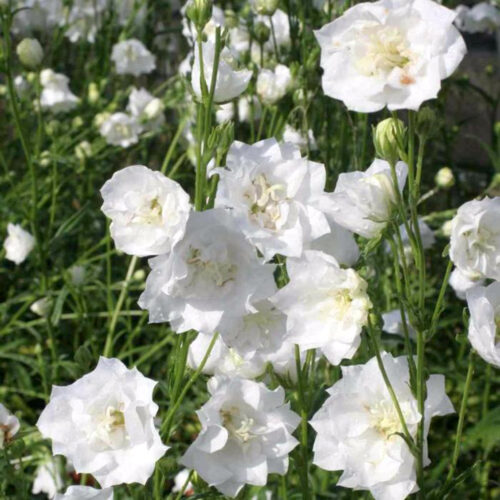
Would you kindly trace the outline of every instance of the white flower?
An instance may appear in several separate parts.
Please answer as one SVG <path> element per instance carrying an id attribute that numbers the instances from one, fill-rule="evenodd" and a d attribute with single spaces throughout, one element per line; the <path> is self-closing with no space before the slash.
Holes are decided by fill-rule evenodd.
<path id="1" fill-rule="evenodd" d="M 41 317 L 47 317 L 51 311 L 53 303 L 51 297 L 44 297 L 37 300 L 30 306 L 30 310 L 34 313 Z"/>
<path id="2" fill-rule="evenodd" d="M 55 460 L 51 458 L 50 460 L 38 466 L 35 472 L 35 478 L 32 487 L 32 493 L 35 494 L 45 493 L 49 499 L 54 498 L 59 490 L 63 487 L 64 483 L 59 470 L 58 469 L 58 465 Z"/>
<path id="3" fill-rule="evenodd" d="M 353 267 L 359 259 L 360 253 L 359 248 L 354 238 L 353 233 L 331 220 L 329 220 L 330 232 L 311 242 L 308 249 L 322 251 L 331 256 L 342 266 L 349 267 Z"/>
<path id="4" fill-rule="evenodd" d="M 481 201 L 475 200 L 462 204 L 452 222 L 452 231 L 450 245 L 450 258 L 458 269 L 470 279 L 474 280 L 485 278 L 500 280 L 500 197 L 492 198 L 486 198 Z"/>
<path id="5" fill-rule="evenodd" d="M 290 24 L 288 15 L 280 9 L 277 9 L 271 17 L 263 15 L 256 16 L 256 22 L 263 22 L 270 30 L 274 29 L 274 34 L 277 46 L 280 47 L 285 47 L 289 46 L 291 42 L 290 35 Z M 269 52 L 274 52 L 274 45 L 273 36 L 271 35 L 268 41 L 264 44 L 264 48 Z"/>
<path id="6" fill-rule="evenodd" d="M 40 74 L 40 80 L 42 88 L 40 99 L 40 103 L 42 107 L 55 113 L 72 111 L 79 103 L 79 98 L 72 93 L 68 86 L 69 80 L 64 74 L 56 73 L 50 69 L 45 69 Z"/>
<path id="7" fill-rule="evenodd" d="M 115 44 L 112 49 L 111 59 L 115 64 L 117 74 L 128 74 L 136 76 L 152 72 L 156 67 L 155 56 L 138 40 L 134 39 L 130 39 Z"/>
<path id="8" fill-rule="evenodd" d="M 377 158 L 365 172 L 359 171 L 344 173 L 340 174 L 334 191 L 330 199 L 331 203 L 330 207 L 331 215 L 337 223 L 355 233 L 368 238 L 374 238 L 383 230 L 389 220 L 394 206 L 397 200 L 397 194 L 391 176 L 391 168 L 388 162 Z M 406 181 L 407 173 L 407 165 L 399 161 L 396 165 L 396 172 L 399 188 L 402 192 Z"/>
<path id="9" fill-rule="evenodd" d="M 0 450 L 4 448 L 4 443 L 9 442 L 18 431 L 20 427 L 20 423 L 18 419 L 8 411 L 6 407 L 0 402 Z"/>
<path id="10" fill-rule="evenodd" d="M 472 279 L 467 275 L 463 273 L 459 268 L 455 268 L 450 276 L 449 283 L 453 289 L 458 298 L 465 300 L 467 291 L 479 285 L 483 285 L 485 280 L 479 278 Z"/>
<path id="11" fill-rule="evenodd" d="M 291 83 L 291 74 L 290 70 L 286 65 L 278 64 L 274 70 L 265 69 L 261 69 L 257 77 L 256 92 L 264 104 L 273 104 L 285 96 Z"/>
<path id="12" fill-rule="evenodd" d="M 458 28 L 462 31 L 472 33 L 479 33 L 483 32 L 487 33 L 491 33 L 500 27 L 500 10 L 494 5 L 484 2 L 475 5 L 471 8 L 461 5 L 456 8 L 457 17 L 455 22 Z"/>
<path id="13" fill-rule="evenodd" d="M 468 337 L 473 347 L 484 360 L 500 368 L 500 282 L 494 282 L 488 286 L 477 286 L 467 291 L 466 295 L 470 316 Z"/>
<path id="14" fill-rule="evenodd" d="M 185 229 L 190 210 L 189 196 L 178 183 L 168 178 L 158 171 L 154 171 L 144 166 L 137 165 L 125 168 L 113 174 L 112 178 L 105 183 L 100 192 L 104 201 L 101 209 L 112 221 L 110 229 L 112 237 L 118 249 L 128 254 L 139 256 L 157 255 L 170 252 L 171 248 L 184 236 Z"/>
<path id="15" fill-rule="evenodd" d="M 305 252 L 302 259 L 287 259 L 287 269 L 290 280 L 288 284 L 277 292 L 270 300 L 283 312 L 287 315 L 287 340 L 299 345 L 302 351 L 319 347 L 330 363 L 337 365 L 344 359 L 351 359 L 359 346 L 361 330 L 367 321 L 369 309 L 372 305 L 367 294 L 367 283 L 352 269 L 341 269 L 333 257 L 318 251 L 309 250 Z"/>
<path id="16" fill-rule="evenodd" d="M 273 391 L 267 389 L 264 384 L 238 378 L 214 377 L 208 382 L 208 388 L 211 398 L 197 413 L 203 428 L 200 434 L 181 459 L 183 465 L 196 471 L 205 481 L 225 495 L 235 497 L 245 484 L 265 486 L 269 473 L 286 474 L 288 467 L 288 455 L 299 442 L 291 435 L 301 419 L 289 409 L 289 405 L 284 403 L 284 390 L 280 387 Z"/>
<path id="17" fill-rule="evenodd" d="M 159 407 L 152 401 L 152 393 L 156 382 L 143 376 L 136 368 L 129 370 L 120 360 L 101 357 L 95 370 L 68 386 L 64 387 L 54 386 L 48 404 L 40 416 L 37 426 L 43 437 L 52 439 L 53 453 L 63 455 L 72 462 L 77 473 L 91 473 L 104 488 L 118 484 L 136 482 L 144 484 L 152 474 L 157 460 L 162 457 L 168 448 L 162 444 L 160 437 L 154 426 L 153 419 Z"/>
<path id="18" fill-rule="evenodd" d="M 405 337 L 404 326 L 400 309 L 396 309 L 391 311 L 387 312 L 382 315 L 383 323 L 383 331 L 389 334 L 399 335 Z M 406 315 L 406 322 L 408 329 L 408 334 L 410 338 L 416 338 L 416 331 L 409 322 L 408 315 Z"/>
<path id="19" fill-rule="evenodd" d="M 227 169 L 216 169 L 220 177 L 214 206 L 228 208 L 242 231 L 263 254 L 267 261 L 277 254 L 298 257 L 302 254 L 303 245 L 329 232 L 328 220 L 319 207 L 328 199 L 324 190 L 326 175 L 324 166 L 301 157 L 299 148 L 291 144 L 280 144 L 274 139 L 269 139 L 250 145 L 235 141 L 228 152 L 226 163 Z"/>
<path id="20" fill-rule="evenodd" d="M 146 289 L 139 299 L 140 307 L 149 311 L 150 322 L 162 322 L 169 321 L 173 330 L 179 333 L 192 329 L 212 334 L 222 321 L 245 315 L 253 310 L 251 303 L 268 297 L 276 290 L 273 276 L 274 266 L 262 263 L 256 254 L 254 249 L 239 230 L 230 216 L 222 210 L 215 209 L 202 212 L 192 212 L 188 220 L 184 238 L 176 244 L 171 253 L 149 260 L 152 270 L 147 280 Z"/>
<path id="21" fill-rule="evenodd" d="M 402 426 L 379 369 L 376 359 L 372 358 L 367 364 L 341 367 L 343 378 L 328 390 L 330 396 L 310 422 L 317 434 L 314 446 L 314 464 L 323 469 L 331 471 L 344 470 L 337 485 L 360 490 L 369 490 L 376 500 L 401 500 L 418 490 L 416 482 L 415 459 L 406 443 L 397 433 L 402 432 Z M 408 364 L 406 357 L 393 358 L 390 354 L 382 353 L 383 363 L 394 390 L 410 434 L 415 437 L 418 423 L 421 419 L 416 400 L 410 389 Z M 453 413 L 453 407 L 444 390 L 444 377 L 440 375 L 431 375 L 427 382 L 427 399 L 425 403 L 425 415 L 424 430 L 427 437 L 431 417 Z M 425 457 L 426 465 L 430 461 Z"/>
<path id="22" fill-rule="evenodd" d="M 307 150 L 309 145 L 311 151 L 317 150 L 317 144 L 313 132 L 310 128 L 306 137 L 299 131 L 288 124 L 286 124 L 283 134 L 283 141 L 291 143 L 297 146 L 302 150 Z"/>
<path id="23" fill-rule="evenodd" d="M 161 127 L 165 121 L 164 110 L 164 105 L 161 99 L 155 97 L 143 88 L 139 89 L 133 88 L 129 96 L 127 111 L 131 116 L 135 117 L 144 128 L 146 130 L 155 130 Z"/>
<path id="24" fill-rule="evenodd" d="M 224 11 L 219 7 L 213 4 L 211 19 L 208 21 L 203 30 L 203 34 L 206 38 L 208 40 L 215 42 L 216 27 L 224 27 L 226 21 Z M 182 8 L 181 11 L 182 17 L 182 33 L 183 35 L 191 46 L 195 45 L 197 38 L 196 28 L 192 24 L 186 15 L 187 7 L 193 3 L 193 0 L 188 0 Z"/>
<path id="25" fill-rule="evenodd" d="M 4 242 L 4 248 L 6 252 L 5 258 L 18 265 L 22 263 L 27 257 L 35 246 L 35 240 L 33 236 L 19 225 L 8 223 L 7 230 L 8 235 Z"/>
<path id="26" fill-rule="evenodd" d="M 13 3 L 12 7 L 19 8 L 19 10 L 13 18 L 13 31 L 17 33 L 22 33 L 45 32 L 57 25 L 62 17 L 64 17 L 62 0 L 22 0 Z"/>
<path id="27" fill-rule="evenodd" d="M 113 488 L 97 489 L 87 486 L 78 486 L 69 486 L 65 494 L 57 494 L 54 500 L 113 500 Z"/>
<path id="28" fill-rule="evenodd" d="M 440 90 L 442 80 L 452 75 L 466 53 L 465 43 L 453 23 L 456 13 L 430 0 L 381 0 L 376 2 L 362 3 L 350 8 L 339 18 L 314 33 L 321 47 L 321 65 L 324 71 L 322 83 L 324 92 L 329 96 L 343 101 L 350 110 L 361 112 L 375 112 L 387 106 L 389 110 L 404 109 L 417 110 L 424 101 L 435 98 Z"/>
<path id="29" fill-rule="evenodd" d="M 173 493 L 177 493 L 180 492 L 183 489 L 183 493 L 185 496 L 189 496 L 194 494 L 194 487 L 193 486 L 193 484 L 190 481 L 186 484 L 186 482 L 188 480 L 190 472 L 188 469 L 182 469 L 179 473 L 176 474 L 175 478 L 174 478 L 174 487 L 172 488 L 172 491 Z M 183 489 L 184 485 L 186 484 L 185 488 Z"/>
<path id="30" fill-rule="evenodd" d="M 142 127 L 137 118 L 122 112 L 117 112 L 105 118 L 99 126 L 99 132 L 108 144 L 125 148 L 137 143 L 139 140 L 139 135 L 142 131 Z"/>
<path id="31" fill-rule="evenodd" d="M 75 43 L 81 40 L 85 40 L 90 43 L 94 43 L 97 32 L 100 27 L 104 12 L 108 5 L 108 0 L 74 0 L 69 11 L 68 15 L 61 15 L 59 24 L 66 28 L 65 35 L 71 42 Z"/>
<path id="32" fill-rule="evenodd" d="M 30 83 L 28 82 L 24 76 L 20 75 L 19 75 L 15 77 L 14 82 L 15 89 L 20 98 L 23 98 L 29 95 L 29 94 L 31 87 Z"/>
<path id="33" fill-rule="evenodd" d="M 238 100 L 237 106 L 238 114 L 238 120 L 241 122 L 249 122 L 254 121 L 260 118 L 262 109 L 260 102 L 256 96 L 241 96 Z M 232 120 L 234 116 L 234 102 L 228 102 L 220 106 L 216 113 L 216 118 L 218 123 L 223 123 Z"/>
<path id="34" fill-rule="evenodd" d="M 228 48 L 223 48 L 220 54 L 220 56 L 214 93 L 214 103 L 222 103 L 230 101 L 242 94 L 247 88 L 253 73 L 248 69 L 237 70 L 235 60 L 233 55 Z M 206 85 L 209 92 L 210 90 L 214 66 L 215 48 L 215 43 L 211 41 L 202 42 L 203 62 L 203 69 Z M 201 78 L 200 57 L 199 50 L 196 48 L 191 77 L 191 83 L 194 91 L 198 98 L 202 96 L 201 85 Z"/>

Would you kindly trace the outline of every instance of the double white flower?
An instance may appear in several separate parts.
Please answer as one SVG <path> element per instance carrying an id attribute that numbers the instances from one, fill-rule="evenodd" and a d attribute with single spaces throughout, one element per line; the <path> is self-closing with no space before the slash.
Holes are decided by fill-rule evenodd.
<path id="1" fill-rule="evenodd" d="M 368 238 L 374 238 L 384 229 L 391 216 L 394 207 L 397 201 L 397 192 L 391 176 L 391 168 L 388 162 L 377 158 L 365 172 L 359 171 L 340 174 L 334 191 L 330 198 L 330 214 L 338 224 L 355 233 Z M 399 191 L 403 190 L 406 180 L 408 168 L 404 162 L 398 162 L 395 167 Z"/>
<path id="2" fill-rule="evenodd" d="M 365 365 L 341 366 L 343 378 L 329 389 L 330 396 L 312 419 L 311 424 L 318 434 L 314 444 L 314 463 L 320 468 L 331 471 L 344 470 L 337 484 L 347 488 L 369 490 L 376 500 L 400 500 L 418 490 L 415 469 L 415 459 L 405 441 L 397 433 L 403 432 L 403 428 L 378 366 L 376 359 L 372 358 Z M 397 398 L 409 432 L 414 438 L 421 417 L 417 407 L 417 402 L 410 389 L 408 364 L 406 357 L 393 358 L 389 353 L 382 353 L 383 362 Z M 427 437 L 431 417 L 453 413 L 453 407 L 445 392 L 443 375 L 431 375 L 427 383 L 427 399 L 425 403 L 425 413 L 424 430 Z M 424 456 L 426 465 L 430 460 Z"/>
<path id="3" fill-rule="evenodd" d="M 72 111 L 79 103 L 79 98 L 72 93 L 69 87 L 69 78 L 62 74 L 56 73 L 50 69 L 44 69 L 40 74 L 40 81 L 42 88 L 40 99 L 41 108 L 48 109 L 55 113 Z"/>
<path id="4" fill-rule="evenodd" d="M 302 253 L 304 245 L 329 232 L 329 224 L 321 208 L 326 204 L 327 196 L 324 191 L 326 175 L 324 166 L 301 157 L 300 148 L 291 144 L 278 144 L 275 139 L 268 139 L 252 145 L 236 142 L 231 147 L 227 156 L 226 169 L 216 169 L 220 177 L 215 203 L 217 207 L 229 208 L 240 229 L 262 253 L 267 261 L 277 254 L 294 257 L 299 257 Z"/>
<path id="5" fill-rule="evenodd" d="M 246 240 L 231 216 L 221 209 L 213 209 L 202 212 L 192 212 L 188 220 L 184 238 L 177 243 L 169 255 L 162 255 L 150 260 L 152 270 L 147 280 L 146 288 L 139 300 L 140 307 L 149 311 L 150 322 L 162 322 L 169 321 L 173 330 L 179 333 L 192 329 L 211 334 L 217 330 L 221 322 L 242 316 L 254 310 L 251 304 L 268 297 L 274 293 L 275 287 L 273 274 L 274 266 L 262 263 L 251 244 Z"/>
<path id="6" fill-rule="evenodd" d="M 156 61 L 155 57 L 139 40 L 133 39 L 129 39 L 115 44 L 112 49 L 111 59 L 115 64 L 117 74 L 129 74 L 135 76 L 152 72 L 156 67 Z"/>
<path id="7" fill-rule="evenodd" d="M 151 399 L 156 382 L 143 376 L 136 368 L 129 370 L 120 360 L 101 357 L 95 370 L 68 386 L 64 387 L 54 386 L 48 404 L 41 414 L 37 426 L 43 437 L 52 439 L 53 453 L 63 455 L 72 462 L 76 472 L 92 474 L 103 488 L 119 484 L 137 482 L 144 485 L 153 472 L 157 460 L 162 457 L 168 448 L 162 443 L 153 421 L 159 407 Z"/>
<path id="8" fill-rule="evenodd" d="M 474 200 L 466 203 L 460 207 L 452 222 L 452 229 L 450 245 L 450 258 L 456 266 L 468 279 L 475 280 L 486 278 L 500 280 L 500 197 L 486 198 L 480 201 Z"/>
<path id="9" fill-rule="evenodd" d="M 35 238 L 27 231 L 23 229 L 20 225 L 9 223 L 7 227 L 7 231 L 8 235 L 4 242 L 4 248 L 6 253 L 5 257 L 19 266 L 24 261 L 33 249 L 35 245 Z"/>
<path id="10" fill-rule="evenodd" d="M 473 347 L 484 360 L 500 368 L 500 282 L 495 282 L 486 287 L 482 286 L 477 286 L 472 288 L 466 292 L 467 303 L 470 313 L 470 317 L 468 337 Z"/>
<path id="11" fill-rule="evenodd" d="M 291 282 L 270 299 L 287 317 L 287 340 L 296 344 L 303 350 L 319 348 L 331 363 L 337 365 L 344 359 L 352 358 L 360 344 L 360 336 L 362 328 L 366 324 L 371 303 L 367 294 L 367 284 L 353 269 L 341 269 L 333 257 L 318 251 L 306 251 L 302 259 L 287 259 L 287 270 Z"/>
<path id="12" fill-rule="evenodd" d="M 214 377 L 208 382 L 208 388 L 211 398 L 197 413 L 202 425 L 202 431 L 181 460 L 182 465 L 195 470 L 205 481 L 225 495 L 235 497 L 245 484 L 264 486 L 270 473 L 285 474 L 288 468 L 288 455 L 299 442 L 291 435 L 301 419 L 284 402 L 284 390 L 280 387 L 273 391 L 269 390 L 264 384 L 238 378 Z"/>
<path id="13" fill-rule="evenodd" d="M 173 245 L 183 237 L 190 210 L 190 204 L 189 197 L 178 183 L 164 176 L 161 172 L 151 170 L 144 166 L 137 165 L 124 168 L 117 172 L 102 187 L 101 192 L 104 202 L 101 209 L 112 221 L 110 229 L 112 237 L 118 249 L 130 255 L 142 256 L 157 255 L 170 252 Z"/>
<path id="14" fill-rule="evenodd" d="M 381 0 L 376 2 L 361 3 L 347 10 L 342 16 L 315 33 L 321 48 L 321 65 L 324 71 L 322 83 L 324 92 L 331 97 L 342 100 L 349 109 L 360 112 L 372 112 L 380 110 L 386 106 L 391 110 L 404 109 L 418 109 L 423 102 L 436 97 L 441 87 L 441 80 L 451 75 L 460 63 L 466 51 L 465 43 L 453 23 L 456 13 L 430 0 Z"/>

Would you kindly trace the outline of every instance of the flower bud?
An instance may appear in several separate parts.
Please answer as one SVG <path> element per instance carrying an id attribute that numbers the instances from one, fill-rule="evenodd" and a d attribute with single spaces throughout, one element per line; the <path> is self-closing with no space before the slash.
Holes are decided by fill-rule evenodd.
<path id="1" fill-rule="evenodd" d="M 255 25 L 254 30 L 254 36 L 256 40 L 257 40 L 259 44 L 263 44 L 267 42 L 269 40 L 271 33 L 270 29 L 267 25 L 262 22 L 259 22 Z"/>
<path id="2" fill-rule="evenodd" d="M 256 13 L 260 15 L 271 16 L 274 14 L 277 9 L 280 0 L 252 0 L 251 4 L 253 9 Z"/>
<path id="3" fill-rule="evenodd" d="M 25 67 L 32 69 L 38 68 L 42 62 L 44 53 L 42 47 L 37 39 L 31 38 L 24 38 L 17 46 L 16 51 L 20 61 Z"/>
<path id="4" fill-rule="evenodd" d="M 448 189 L 452 187 L 455 183 L 455 179 L 454 175 L 452 171 L 449 167 L 442 167 L 437 173 L 435 177 L 435 183 L 437 187 L 444 189 Z"/>
<path id="5" fill-rule="evenodd" d="M 494 132 L 496 136 L 500 138 L 500 121 L 497 121 L 494 125 Z"/>
<path id="6" fill-rule="evenodd" d="M 42 152 L 40 156 L 40 165 L 43 167 L 48 167 L 51 163 L 51 159 L 50 152 L 46 150 Z"/>
<path id="7" fill-rule="evenodd" d="M 421 109 L 418 113 L 416 123 L 416 131 L 419 136 L 423 138 L 429 137 L 432 133 L 434 129 L 436 121 L 436 113 L 431 109 L 427 107 Z"/>
<path id="8" fill-rule="evenodd" d="M 381 158 L 387 161 L 392 165 L 396 164 L 400 157 L 399 151 L 404 141 L 404 136 L 406 133 L 406 128 L 403 122 L 397 119 L 389 118 L 379 123 L 374 130 L 373 137 L 376 154 Z"/>
<path id="9" fill-rule="evenodd" d="M 41 317 L 47 317 L 50 313 L 52 306 L 52 300 L 48 297 L 44 297 L 39 299 L 33 303 L 30 307 L 31 311 Z"/>
<path id="10" fill-rule="evenodd" d="M 161 99 L 155 98 L 150 101 L 146 106 L 144 110 L 144 114 L 149 120 L 153 120 L 159 117 L 163 113 L 164 109 L 164 105 Z"/>
<path id="11" fill-rule="evenodd" d="M 452 229 L 452 220 L 448 220 L 442 225 L 441 229 L 443 236 L 448 237 L 452 236 L 451 235 Z"/>
<path id="12" fill-rule="evenodd" d="M 98 86 L 95 82 L 91 82 L 89 85 L 87 93 L 89 103 L 94 104 L 99 100 L 100 96 L 100 94 Z"/>
<path id="13" fill-rule="evenodd" d="M 194 24 L 197 29 L 201 31 L 210 20 L 212 16 L 212 0 L 192 0 L 188 5 L 186 9 L 186 14 L 190 21 Z"/>
<path id="14" fill-rule="evenodd" d="M 83 126 L 84 122 L 82 118 L 80 116 L 76 116 L 72 121 L 72 127 L 75 129 L 77 129 Z"/>
<path id="15" fill-rule="evenodd" d="M 86 159 L 92 156 L 92 148 L 91 144 L 87 141 L 81 141 L 75 148 L 75 155 L 82 163 Z"/>
<path id="16" fill-rule="evenodd" d="M 103 113 L 99 113 L 94 117 L 93 124 L 98 128 L 110 117 L 110 113 L 108 112 L 101 112 Z"/>

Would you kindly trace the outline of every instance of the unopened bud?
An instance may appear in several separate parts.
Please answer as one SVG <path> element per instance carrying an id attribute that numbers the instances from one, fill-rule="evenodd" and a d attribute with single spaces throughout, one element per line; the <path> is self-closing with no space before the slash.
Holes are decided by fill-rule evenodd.
<path id="1" fill-rule="evenodd" d="M 260 15 L 271 16 L 274 14 L 277 9 L 280 0 L 252 0 L 251 3 L 252 8 L 256 13 Z"/>
<path id="2" fill-rule="evenodd" d="M 72 121 L 72 127 L 75 129 L 77 129 L 81 127 L 84 123 L 83 119 L 79 116 L 76 116 Z"/>
<path id="3" fill-rule="evenodd" d="M 449 167 L 442 167 L 437 173 L 435 177 L 435 183 L 437 187 L 444 189 L 448 189 L 452 187 L 455 183 L 455 179 L 454 175 L 452 171 Z"/>
<path id="4" fill-rule="evenodd" d="M 75 148 L 75 154 L 78 159 L 83 162 L 86 159 L 92 156 L 92 148 L 91 144 L 87 141 L 81 141 Z"/>
<path id="5" fill-rule="evenodd" d="M 265 24 L 262 22 L 258 22 L 254 27 L 254 35 L 259 44 L 263 44 L 267 42 L 270 38 L 271 32 L 270 28 Z"/>
<path id="6" fill-rule="evenodd" d="M 101 112 L 103 113 L 98 113 L 94 118 L 93 122 L 96 127 L 98 128 L 110 117 L 110 113 L 108 112 Z"/>
<path id="7" fill-rule="evenodd" d="M 388 118 L 379 123 L 374 129 L 373 138 L 375 150 L 378 156 L 393 165 L 400 159 L 400 155 L 399 151 L 404 142 L 404 137 L 406 133 L 406 128 L 404 124 L 401 120 L 390 118 Z"/>
<path id="8" fill-rule="evenodd" d="M 98 86 L 95 82 L 91 82 L 88 87 L 87 96 L 89 103 L 94 104 L 99 100 L 100 96 L 100 94 Z"/>
<path id="9" fill-rule="evenodd" d="M 42 152 L 40 156 L 40 165 L 43 167 L 48 167 L 51 163 L 51 159 L 50 152 L 46 150 Z"/>
<path id="10" fill-rule="evenodd" d="M 210 20 L 212 16 L 212 0 L 192 0 L 189 4 L 186 9 L 186 14 L 190 21 L 195 25 L 197 29 L 201 31 L 206 25 Z"/>
<path id="11" fill-rule="evenodd" d="M 442 226 L 441 230 L 443 234 L 443 236 L 448 237 L 452 236 L 451 235 L 452 229 L 452 222 L 451 220 L 447 220 Z"/>
<path id="12" fill-rule="evenodd" d="M 50 313 L 52 306 L 52 301 L 49 297 L 45 297 L 36 301 L 30 306 L 30 310 L 34 313 L 41 317 L 47 317 Z"/>
<path id="13" fill-rule="evenodd" d="M 18 45 L 16 49 L 17 54 L 21 63 L 26 67 L 31 69 L 35 69 L 39 67 L 43 59 L 44 52 L 42 47 L 37 39 L 31 38 L 24 38 Z"/>
<path id="14" fill-rule="evenodd" d="M 150 101 L 145 108 L 144 111 L 145 116 L 150 120 L 153 120 L 159 117 L 163 113 L 164 109 L 164 105 L 161 99 L 155 98 Z"/>
<path id="15" fill-rule="evenodd" d="M 494 132 L 496 136 L 500 138 L 500 121 L 497 121 L 494 125 Z"/>

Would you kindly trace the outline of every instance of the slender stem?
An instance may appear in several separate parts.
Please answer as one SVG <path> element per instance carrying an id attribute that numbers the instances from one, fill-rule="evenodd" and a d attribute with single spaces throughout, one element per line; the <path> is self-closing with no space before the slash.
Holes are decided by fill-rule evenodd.
<path id="1" fill-rule="evenodd" d="M 126 296 L 129 283 L 135 270 L 136 265 L 138 260 L 136 256 L 133 256 L 130 261 L 128 269 L 126 275 L 125 279 L 122 284 L 122 288 L 117 302 L 115 306 L 114 310 L 109 326 L 104 349 L 103 352 L 103 356 L 108 357 L 112 355 L 113 345 L 113 338 L 118 318 L 120 314 L 121 309 Z"/>
<path id="2" fill-rule="evenodd" d="M 449 471 L 446 480 L 445 485 L 451 481 L 454 475 L 460 451 L 460 447 L 465 417 L 465 412 L 467 407 L 468 397 L 474 369 L 474 353 L 471 349 L 469 357 L 468 369 L 465 384 L 463 395 L 459 412 L 459 417 L 453 455 Z"/>

